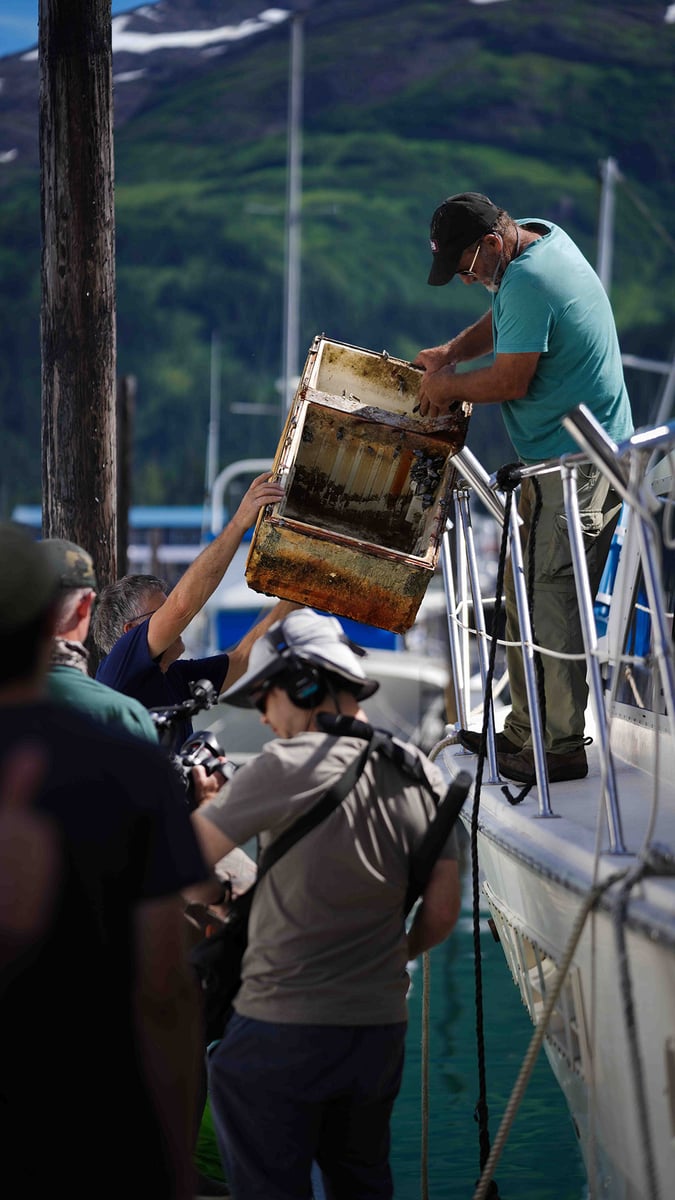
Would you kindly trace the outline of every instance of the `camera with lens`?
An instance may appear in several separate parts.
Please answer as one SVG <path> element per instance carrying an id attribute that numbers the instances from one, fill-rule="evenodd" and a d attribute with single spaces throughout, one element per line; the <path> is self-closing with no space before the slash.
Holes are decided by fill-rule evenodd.
<path id="1" fill-rule="evenodd" d="M 236 769 L 235 765 L 228 761 L 223 750 L 214 735 L 209 730 L 200 730 L 193 733 L 182 745 L 174 760 L 186 790 L 189 807 L 192 811 L 198 806 L 194 794 L 194 784 L 192 774 L 192 767 L 201 766 L 209 777 L 218 771 L 225 780 L 230 780 Z"/>

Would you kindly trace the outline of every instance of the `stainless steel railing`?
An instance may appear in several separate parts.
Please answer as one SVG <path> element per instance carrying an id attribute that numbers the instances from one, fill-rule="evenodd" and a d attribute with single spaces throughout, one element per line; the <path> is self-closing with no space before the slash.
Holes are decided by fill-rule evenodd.
<path id="1" fill-rule="evenodd" d="M 660 542 L 653 516 L 654 499 L 644 482 L 647 463 L 653 454 L 675 448 L 675 422 L 639 432 L 617 447 L 583 405 L 564 417 L 564 425 L 580 447 L 581 452 L 521 469 L 522 479 L 555 471 L 561 475 L 592 706 L 601 761 L 601 783 L 610 853 L 625 854 L 625 849 L 600 666 L 593 597 L 591 593 L 578 508 L 576 481 L 577 465 L 590 462 L 599 467 L 631 510 L 637 529 L 641 563 L 652 621 L 653 653 L 659 667 L 671 734 L 675 740 L 675 670 L 660 569 Z M 453 615 L 468 609 L 470 598 L 473 608 L 479 667 L 485 702 L 489 705 L 487 751 L 490 784 L 500 782 L 495 744 L 492 696 L 485 696 L 489 657 L 485 613 L 472 530 L 470 500 L 475 493 L 500 526 L 508 518 L 509 542 L 531 724 L 539 816 L 552 818 L 544 736 L 536 681 L 535 652 L 528 603 L 515 494 L 508 501 L 477 459 L 465 448 L 453 458 L 458 473 L 454 494 L 454 558 L 447 527 L 442 546 L 442 562 L 456 708 L 460 726 L 466 726 L 470 705 L 470 658 L 468 621 L 459 626 Z"/>

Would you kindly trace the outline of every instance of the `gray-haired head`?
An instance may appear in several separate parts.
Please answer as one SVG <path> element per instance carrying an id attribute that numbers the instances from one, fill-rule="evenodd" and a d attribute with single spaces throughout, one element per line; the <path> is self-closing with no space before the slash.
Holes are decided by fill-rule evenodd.
<path id="1" fill-rule="evenodd" d="M 128 575 L 104 588 L 100 594 L 92 622 L 92 633 L 96 646 L 102 654 L 107 655 L 123 634 L 125 625 L 136 620 L 147 611 L 148 602 L 160 594 L 166 594 L 169 590 L 166 581 L 153 575 Z"/>

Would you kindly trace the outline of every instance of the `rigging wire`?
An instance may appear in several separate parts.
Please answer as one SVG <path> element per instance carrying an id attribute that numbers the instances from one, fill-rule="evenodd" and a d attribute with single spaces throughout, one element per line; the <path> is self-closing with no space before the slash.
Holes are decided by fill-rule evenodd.
<path id="1" fill-rule="evenodd" d="M 472 879 L 473 937 L 474 955 L 477 1059 L 479 1083 L 479 1095 L 474 1115 L 479 1127 L 479 1143 L 481 1179 L 485 1175 L 486 1165 L 490 1159 L 490 1145 L 485 1058 L 482 968 L 480 938 L 480 897 L 478 851 L 478 820 L 483 770 L 486 756 L 488 725 L 490 717 L 491 705 L 485 702 L 475 780 L 470 832 Z M 501 612 L 505 569 L 509 534 L 509 521 L 510 503 L 507 497 L 505 509 L 495 591 L 493 628 L 497 627 Z M 495 636 L 491 641 L 485 688 L 486 697 L 490 696 L 495 671 L 497 640 Z M 498 1185 L 489 1175 L 486 1181 L 484 1195 L 499 1200 Z M 509 497 L 517 485 L 517 479 L 509 474 L 502 488 Z"/>
<path id="2" fill-rule="evenodd" d="M 675 252 L 675 241 L 664 227 L 654 216 L 650 209 L 631 187 L 623 174 L 620 171 L 617 176 L 618 181 L 622 186 L 630 199 L 642 216 L 653 228 L 658 234 L 662 241 L 666 243 L 673 252 Z"/>

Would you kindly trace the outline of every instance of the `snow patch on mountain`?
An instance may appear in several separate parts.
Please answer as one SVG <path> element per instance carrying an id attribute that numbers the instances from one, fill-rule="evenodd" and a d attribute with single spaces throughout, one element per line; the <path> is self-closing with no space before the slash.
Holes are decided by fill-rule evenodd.
<path id="1" fill-rule="evenodd" d="M 255 17 L 246 19 L 235 25 L 226 25 L 215 28 L 194 30 L 139 32 L 129 27 L 139 15 L 156 20 L 158 14 L 149 8 L 112 18 L 112 53 L 148 54 L 160 50 L 200 50 L 226 43 L 238 42 L 267 30 L 288 20 L 292 15 L 291 11 L 278 8 L 266 8 Z M 36 48 L 22 56 L 23 61 L 35 61 L 39 55 Z"/>

